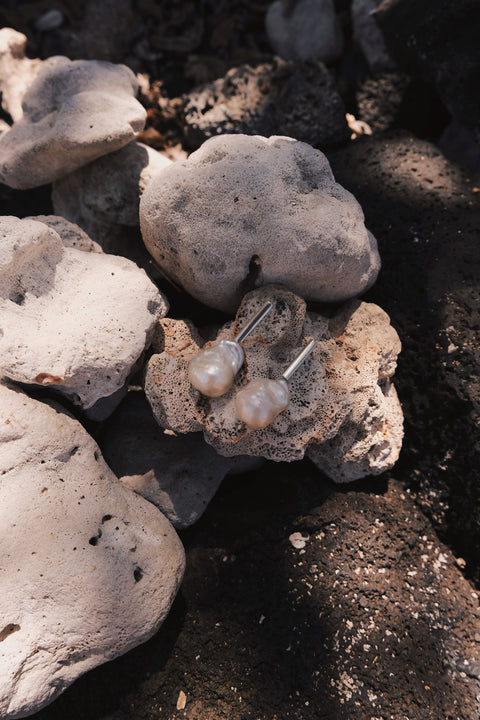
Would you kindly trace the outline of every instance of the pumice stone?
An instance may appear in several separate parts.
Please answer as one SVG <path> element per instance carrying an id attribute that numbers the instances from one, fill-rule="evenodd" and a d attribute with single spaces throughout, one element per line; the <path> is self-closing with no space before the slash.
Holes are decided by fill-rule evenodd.
<path id="1" fill-rule="evenodd" d="M 145 392 L 159 426 L 177 433 L 203 433 L 204 440 L 225 457 L 244 455 L 289 462 L 307 456 L 335 482 L 348 482 L 372 474 L 378 474 L 392 467 L 399 455 L 403 436 L 402 410 L 392 381 L 401 344 L 387 314 L 375 304 L 353 300 L 326 314 L 307 311 L 305 300 L 282 286 L 269 285 L 245 294 L 234 320 L 220 327 L 212 341 L 205 344 L 200 334 L 189 321 L 161 318 L 156 325 L 153 342 L 154 353 L 148 361 L 145 378 Z M 243 343 L 244 361 L 227 392 L 217 397 L 206 397 L 191 385 L 189 365 L 202 350 L 232 339 L 264 305 L 267 300 L 273 308 L 253 336 Z M 308 361 L 302 363 L 302 353 L 310 347 Z"/>
<path id="2" fill-rule="evenodd" d="M 236 410 L 239 418 L 249 429 L 258 430 L 265 428 L 284 410 L 289 406 L 290 393 L 287 381 L 305 360 L 312 351 L 315 345 L 315 340 L 311 340 L 306 347 L 302 350 L 285 371 L 279 380 L 273 380 L 268 378 L 253 380 L 244 388 L 239 391 L 235 399 Z"/>

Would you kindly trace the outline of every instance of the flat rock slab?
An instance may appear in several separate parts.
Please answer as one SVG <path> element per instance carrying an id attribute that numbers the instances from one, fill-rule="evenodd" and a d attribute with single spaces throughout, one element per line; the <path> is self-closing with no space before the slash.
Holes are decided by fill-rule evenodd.
<path id="1" fill-rule="evenodd" d="M 397 460 L 403 437 L 403 421 L 401 408 L 392 380 L 401 346 L 397 333 L 390 325 L 388 316 L 376 305 L 352 301 L 330 317 L 307 311 L 303 299 L 280 287 L 268 286 L 245 295 L 234 323 L 222 327 L 214 340 L 202 347 L 210 347 L 220 340 L 232 340 L 268 301 L 274 307 L 243 345 L 245 360 L 230 389 L 221 397 L 205 397 L 191 385 L 188 373 L 189 362 L 198 353 L 201 343 L 194 329 L 182 321 L 168 319 L 159 323 L 158 334 L 163 334 L 163 348 L 149 360 L 145 378 L 145 391 L 157 420 L 162 427 L 181 433 L 203 431 L 205 440 L 224 456 L 248 455 L 281 461 L 299 460 L 306 453 L 317 466 L 337 482 L 346 482 L 389 469 Z M 313 352 L 289 381 L 290 400 L 287 408 L 262 430 L 250 430 L 238 417 L 235 402 L 236 395 L 248 382 L 264 378 L 279 379 L 290 363 L 313 338 L 316 342 Z"/>
<path id="2" fill-rule="evenodd" d="M 185 528 L 198 521 L 227 474 L 244 472 L 258 466 L 263 461 L 249 457 L 224 458 L 210 446 L 205 443 L 201 433 L 184 435 L 165 432 L 159 426 L 143 393 L 138 391 L 130 391 L 115 413 L 106 423 L 99 440 L 104 457 L 121 482 L 157 506 L 177 529 Z"/>
<path id="3" fill-rule="evenodd" d="M 142 234 L 146 247 L 168 276 L 198 300 L 212 307 L 229 312 L 235 311 L 246 291 L 270 283 L 282 283 L 306 299 L 329 302 L 340 301 L 356 296 L 373 284 L 381 267 L 376 241 L 365 226 L 362 209 L 353 196 L 336 183 L 324 154 L 305 143 L 286 137 L 249 136 L 238 134 L 210 138 L 185 161 L 179 161 L 157 173 L 145 189 L 140 202 L 140 218 Z"/>
<path id="4" fill-rule="evenodd" d="M 182 545 L 171 525 L 155 507 L 124 487 L 105 463 L 96 444 L 79 423 L 61 408 L 34 400 L 19 391 L 0 384 L 0 571 L 2 591 L 0 602 L 0 715 L 6 720 L 28 716 L 50 702 L 77 678 L 88 670 L 129 650 L 155 633 L 167 614 L 182 578 L 184 557 Z"/>
<path id="5" fill-rule="evenodd" d="M 28 189 L 52 182 L 101 156 L 123 147 L 143 131 L 147 113 L 135 97 L 139 86 L 132 71 L 125 66 L 98 61 L 70 60 L 66 57 L 58 56 L 45 60 L 23 98 L 23 116 L 15 122 L 10 130 L 0 136 L 0 182 L 17 189 Z"/>
<path id="6" fill-rule="evenodd" d="M 123 387 L 130 372 L 150 341 L 156 320 L 165 314 L 168 306 L 165 299 L 142 270 L 129 260 L 100 253 L 87 252 L 63 245 L 57 232 L 41 222 L 4 216 L 0 221 L 0 374 L 19 382 L 51 387 L 87 410 L 99 400 L 112 395 Z"/>
<path id="7" fill-rule="evenodd" d="M 245 65 L 229 70 L 225 76 L 195 89 L 184 97 L 185 124 L 188 143 L 197 149 L 207 138 L 226 133 L 242 133 L 252 135 L 286 135 L 320 148 L 340 144 L 348 139 L 349 135 L 345 117 L 345 107 L 336 87 L 334 78 L 321 62 L 287 62 L 275 57 L 272 62 L 253 67 Z"/>

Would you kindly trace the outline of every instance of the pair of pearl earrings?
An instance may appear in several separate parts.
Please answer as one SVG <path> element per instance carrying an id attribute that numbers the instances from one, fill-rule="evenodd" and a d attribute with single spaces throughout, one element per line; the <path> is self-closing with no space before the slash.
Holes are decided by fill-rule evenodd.
<path id="1" fill-rule="evenodd" d="M 191 384 L 203 394 L 209 397 L 219 397 L 227 392 L 232 385 L 236 375 L 244 361 L 244 351 L 240 345 L 257 326 L 272 308 L 272 303 L 268 302 L 233 340 L 222 340 L 215 346 L 201 350 L 189 363 L 189 377 Z M 269 425 L 278 415 L 287 408 L 290 398 L 288 381 L 312 351 L 316 342 L 312 340 L 293 361 L 278 380 L 263 378 L 251 381 L 236 394 L 235 403 L 238 417 L 250 429 L 262 429 Z"/>

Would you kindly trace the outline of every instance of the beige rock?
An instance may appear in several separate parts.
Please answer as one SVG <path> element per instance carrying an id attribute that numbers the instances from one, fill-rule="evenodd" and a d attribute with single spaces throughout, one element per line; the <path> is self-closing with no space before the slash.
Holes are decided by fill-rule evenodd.
<path id="1" fill-rule="evenodd" d="M 229 392 L 220 398 L 206 398 L 191 386 L 188 379 L 188 361 L 199 351 L 199 337 L 183 321 L 167 319 L 159 322 L 163 333 L 163 346 L 157 338 L 158 354 L 152 356 L 147 367 L 145 391 L 160 426 L 185 433 L 203 430 L 205 440 L 224 456 L 243 454 L 285 461 L 301 459 L 306 454 L 335 481 L 342 482 L 385 471 L 394 464 L 400 451 L 403 434 L 401 408 L 391 381 L 400 347 L 400 341 L 385 312 L 373 304 L 351 301 L 330 317 L 307 311 L 304 300 L 283 288 L 271 285 L 246 294 L 234 322 L 221 327 L 216 339 L 232 339 L 268 299 L 275 306 L 244 344 L 245 362 Z M 264 377 L 278 379 L 303 346 L 313 338 L 317 341 L 313 352 L 289 382 L 291 395 L 289 407 L 264 430 L 249 431 L 238 419 L 235 409 L 235 394 L 250 381 Z"/>
<path id="2" fill-rule="evenodd" d="M 58 215 L 41 215 L 37 216 L 30 216 L 24 219 L 33 220 L 45 224 L 56 232 L 60 237 L 64 247 L 70 247 L 87 252 L 102 252 L 101 246 L 90 238 L 84 230 L 76 224 Z"/>
<path id="3" fill-rule="evenodd" d="M 325 155 L 307 144 L 290 138 L 237 135 L 224 135 L 207 141 L 185 161 L 175 163 L 156 174 L 143 193 L 140 204 L 140 219 L 143 238 L 149 252 L 170 277 L 196 298 L 208 305 L 226 311 L 234 311 L 247 290 L 269 283 L 281 283 L 308 300 L 341 301 L 359 294 L 373 284 L 379 271 L 380 263 L 375 237 L 365 229 L 363 211 L 353 195 L 336 183 Z"/>
<path id="4" fill-rule="evenodd" d="M 134 141 L 119 150 L 104 156 L 78 169 L 54 183 L 52 197 L 55 212 L 80 226 L 107 251 L 115 248 L 115 242 L 125 236 L 125 227 L 139 227 L 139 206 L 140 198 L 146 186 L 155 173 L 171 165 L 171 161 L 153 148 Z"/>
<path id="5" fill-rule="evenodd" d="M 23 117 L 22 100 L 27 90 L 35 78 L 42 64 L 41 59 L 32 59 L 25 57 L 26 36 L 10 28 L 1 28 L 0 33 L 0 90 L 2 101 L 2 107 L 11 117 L 14 123 Z"/>
<path id="6" fill-rule="evenodd" d="M 144 127 L 147 112 L 135 98 L 138 86 L 135 76 L 126 66 L 97 61 L 70 60 L 57 55 L 44 61 L 35 79 L 23 97 L 23 116 L 15 122 L 10 131 L 0 136 L 0 181 L 14 188 L 26 189 L 52 182 L 101 156 L 121 148 L 136 137 Z"/>
<path id="7" fill-rule="evenodd" d="M 0 578 L 2 590 L 0 597 L 0 716 L 5 720 L 31 715 L 50 702 L 83 673 L 126 652 L 149 638 L 156 632 L 166 616 L 181 582 L 184 566 L 184 554 L 181 542 L 169 522 L 154 506 L 123 486 L 105 463 L 96 444 L 79 423 L 59 406 L 33 400 L 19 391 L 0 384 Z"/>
<path id="8" fill-rule="evenodd" d="M 290 12 L 286 12 L 286 3 L 281 0 L 277 0 L 268 7 L 265 19 L 266 31 L 274 52 L 286 60 L 300 60 L 317 59 L 328 63 L 334 61 L 341 55 L 343 48 L 343 36 L 337 19 L 333 0 L 296 0 L 290 3 L 292 7 Z"/>
<path id="9" fill-rule="evenodd" d="M 156 320 L 167 312 L 167 302 L 143 271 L 127 259 L 63 246 L 59 235 L 44 223 L 4 216 L 0 221 L 0 375 L 24 383 L 50 386 L 87 410 L 102 398 L 112 395 L 124 386 L 130 372 L 150 341 Z"/>
<path id="10" fill-rule="evenodd" d="M 125 485 L 157 506 L 177 529 L 190 526 L 200 518 L 227 474 L 236 474 L 254 469 L 263 462 L 256 458 L 240 456 L 227 458 L 220 455 L 204 441 L 201 433 L 182 435 L 162 430 L 156 421 L 143 392 L 131 390 L 106 425 L 99 440 L 103 455 L 111 468 Z"/>

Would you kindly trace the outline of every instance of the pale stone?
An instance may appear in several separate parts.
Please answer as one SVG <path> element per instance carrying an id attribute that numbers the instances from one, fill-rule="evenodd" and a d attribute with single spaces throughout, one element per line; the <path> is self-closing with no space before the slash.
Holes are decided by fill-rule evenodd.
<path id="1" fill-rule="evenodd" d="M 134 141 L 119 150 L 104 156 L 78 169 L 54 183 L 52 194 L 52 200 L 55 212 L 82 227 L 92 239 L 96 241 L 107 251 L 115 249 L 115 243 L 125 235 L 125 228 L 139 227 L 139 202 L 147 184 L 157 172 L 171 165 L 171 161 L 153 148 Z"/>
<path id="2" fill-rule="evenodd" d="M 37 216 L 30 216 L 24 219 L 35 220 L 41 222 L 57 232 L 60 237 L 64 247 L 70 247 L 87 252 L 103 252 L 101 246 L 90 238 L 84 230 L 76 224 L 59 215 L 41 215 Z"/>
<path id="3" fill-rule="evenodd" d="M 399 456 L 403 435 L 402 411 L 391 380 L 401 346 L 397 333 L 391 326 L 387 314 L 374 304 L 350 301 L 330 317 L 307 311 L 305 301 L 280 286 L 267 286 L 246 295 L 233 322 L 222 327 L 213 342 L 234 337 L 268 300 L 275 306 L 244 344 L 245 362 L 228 394 L 218 398 L 204 398 L 188 381 L 188 362 L 199 351 L 200 340 L 181 319 L 160 321 L 156 349 L 147 366 L 145 391 L 159 425 L 181 433 L 203 431 L 205 440 L 224 456 L 251 455 L 279 461 L 300 460 L 305 454 L 336 482 L 351 481 L 370 474 L 377 474 L 391 468 Z M 236 394 L 250 381 L 263 378 L 279 379 L 300 350 L 312 339 L 317 342 L 313 350 L 289 381 L 290 399 L 288 407 L 264 430 L 249 430 L 238 418 L 235 407 Z M 163 328 L 163 343 L 158 339 Z"/>
<path id="4" fill-rule="evenodd" d="M 180 541 L 170 523 L 153 505 L 126 488 L 119 482 L 101 456 L 98 446 L 77 421 L 58 405 L 33 400 L 18 390 L 0 384 L 0 574 L 2 591 L 0 597 L 0 716 L 5 720 L 24 717 L 36 712 L 50 702 L 83 673 L 126 652 L 149 638 L 156 632 L 166 616 L 181 582 L 184 566 L 184 552 Z"/>
<path id="5" fill-rule="evenodd" d="M 299 60 L 318 59 L 327 63 L 335 61 L 341 54 L 343 49 L 343 36 L 335 12 L 333 0 L 295 0 L 290 12 L 285 12 L 285 3 L 281 0 L 277 0 L 269 6 L 266 14 L 265 25 L 269 41 L 275 53 L 287 60 Z"/>
<path id="6" fill-rule="evenodd" d="M 191 525 L 199 519 L 215 494 L 226 475 L 242 473 L 256 468 L 263 463 L 256 458 L 242 456 L 226 458 L 216 453 L 214 449 L 205 443 L 201 433 L 182 435 L 162 430 L 156 421 L 143 392 L 131 390 L 111 418 L 107 422 L 99 440 L 103 455 L 111 468 L 124 484 L 157 506 L 177 529 L 184 528 Z"/>
<path id="7" fill-rule="evenodd" d="M 380 261 L 375 238 L 365 227 L 362 209 L 354 197 L 335 181 L 325 154 L 307 144 L 290 138 L 237 135 L 224 135 L 207 141 L 185 161 L 175 163 L 156 174 L 143 193 L 140 204 L 140 219 L 143 238 L 148 250 L 170 278 L 203 303 L 225 311 L 234 311 L 247 290 L 269 283 L 282 283 L 306 299 L 321 301 L 341 301 L 360 294 L 373 284 L 379 271 Z"/>
<path id="8" fill-rule="evenodd" d="M 135 98 L 138 87 L 137 80 L 131 70 L 125 66 L 98 61 L 70 60 L 65 57 L 57 56 L 44 60 L 37 75 L 23 97 L 23 116 L 15 122 L 9 132 L 0 136 L 0 181 L 13 188 L 26 189 L 52 182 L 101 156 L 119 149 L 135 138 L 143 129 L 147 112 Z"/>
<path id="9" fill-rule="evenodd" d="M 23 117 L 22 100 L 27 90 L 37 75 L 42 63 L 41 59 L 30 59 L 25 56 L 26 36 L 10 28 L 1 28 L 0 33 L 0 90 L 2 101 L 2 107 L 11 117 L 14 123 Z"/>
<path id="10" fill-rule="evenodd" d="M 24 383 L 50 386 L 87 410 L 102 398 L 110 396 L 123 387 L 132 369 L 150 342 L 156 320 L 165 314 L 168 306 L 165 299 L 143 271 L 127 259 L 63 246 L 59 235 L 44 223 L 4 216 L 0 221 L 0 375 Z"/>
<path id="11" fill-rule="evenodd" d="M 383 34 L 376 22 L 372 14 L 381 4 L 381 0 L 353 0 L 351 8 L 353 31 L 354 40 L 359 44 L 371 70 L 377 73 L 394 70 L 397 66 L 389 54 L 384 41 Z"/>

